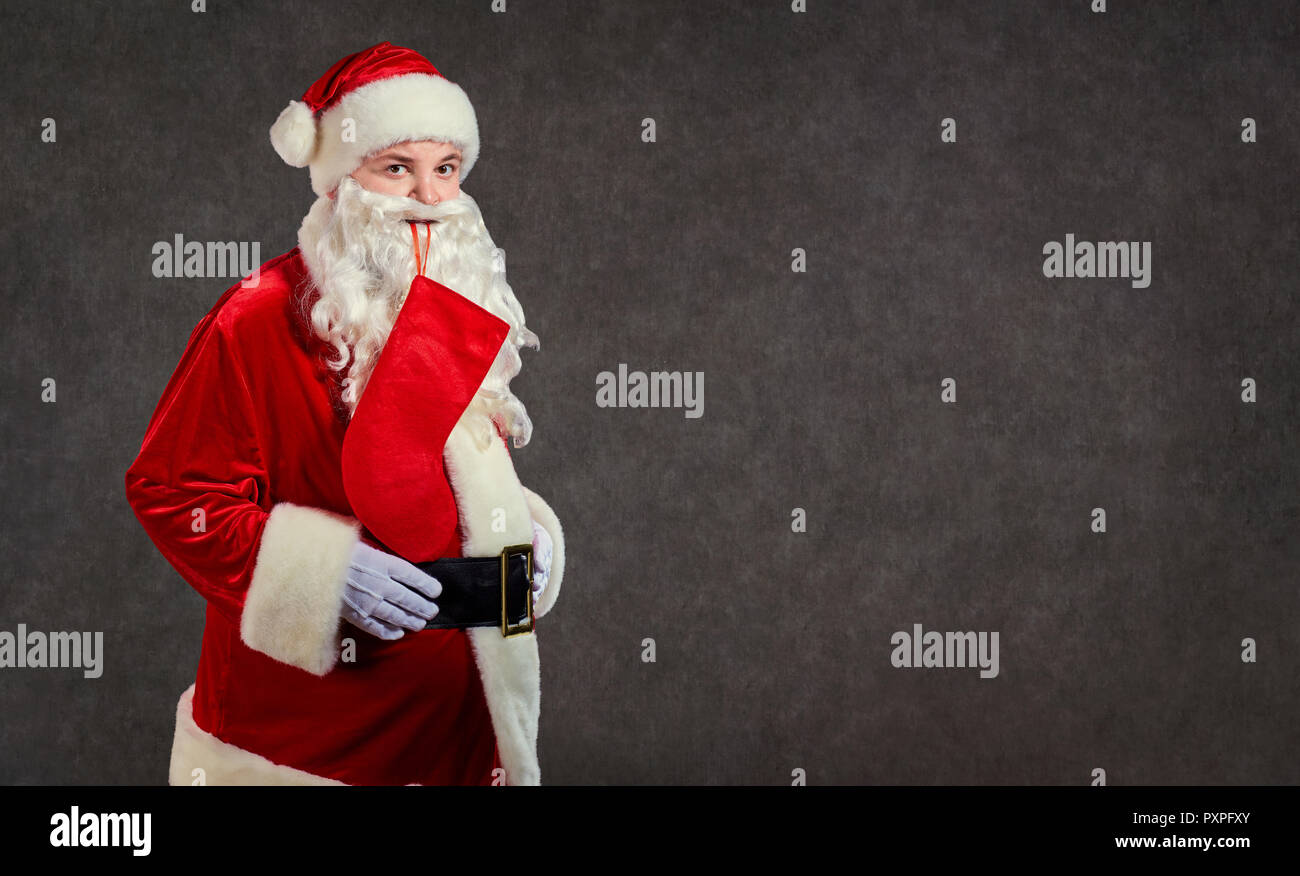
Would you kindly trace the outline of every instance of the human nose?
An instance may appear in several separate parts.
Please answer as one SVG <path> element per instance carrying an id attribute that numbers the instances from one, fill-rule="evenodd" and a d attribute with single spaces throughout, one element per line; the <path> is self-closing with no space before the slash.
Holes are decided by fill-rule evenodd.
<path id="1" fill-rule="evenodd" d="M 426 178 L 417 181 L 414 193 L 414 197 L 419 201 L 427 205 L 437 204 L 439 200 L 439 196 L 433 180 Z"/>

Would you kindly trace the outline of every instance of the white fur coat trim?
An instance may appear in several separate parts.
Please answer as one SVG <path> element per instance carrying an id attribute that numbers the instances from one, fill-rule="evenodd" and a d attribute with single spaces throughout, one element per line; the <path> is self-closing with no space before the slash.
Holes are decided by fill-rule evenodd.
<path id="1" fill-rule="evenodd" d="M 541 512 L 536 521 L 547 529 L 554 542 L 552 568 L 546 589 L 534 612 L 537 618 L 550 609 L 558 595 L 563 571 L 563 537 L 556 516 L 534 492 L 530 500 L 516 473 L 506 446 L 494 435 L 486 448 L 479 447 L 462 417 L 449 436 L 444 451 L 445 468 L 456 499 L 461 525 L 462 551 L 465 556 L 492 556 L 507 545 L 532 543 L 532 507 Z M 540 708 L 540 662 L 536 633 L 505 639 L 499 628 L 481 627 L 468 630 L 493 724 L 499 753 L 508 785 L 540 785 L 540 770 L 537 754 L 537 739 Z"/>
<path id="2" fill-rule="evenodd" d="M 181 696 L 177 706 L 175 730 L 168 780 L 170 785 L 210 785 L 217 786 L 242 785 L 340 785 L 344 783 L 270 761 L 265 757 L 223 741 L 201 729 L 193 719 L 193 697 L 196 687 L 192 683 Z"/>

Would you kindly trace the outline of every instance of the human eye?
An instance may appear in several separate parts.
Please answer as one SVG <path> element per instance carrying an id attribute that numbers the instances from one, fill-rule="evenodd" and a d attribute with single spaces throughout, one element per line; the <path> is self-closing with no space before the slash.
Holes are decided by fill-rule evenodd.
<path id="1" fill-rule="evenodd" d="M 404 175 L 401 171 L 407 171 L 406 166 L 401 164 L 392 164 L 387 166 L 386 172 L 394 176 L 399 176 Z"/>
<path id="2" fill-rule="evenodd" d="M 438 167 L 440 174 L 448 176 L 454 173 L 457 169 L 457 165 L 453 163 L 444 163 Z M 441 173 L 443 167 L 448 169 L 445 174 Z"/>

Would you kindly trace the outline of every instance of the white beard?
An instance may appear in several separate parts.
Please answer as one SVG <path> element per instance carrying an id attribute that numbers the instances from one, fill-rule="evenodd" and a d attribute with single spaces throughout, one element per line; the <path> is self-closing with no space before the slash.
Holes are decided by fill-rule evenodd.
<path id="1" fill-rule="evenodd" d="M 354 179 L 347 176 L 337 190 L 336 201 L 323 196 L 314 203 L 299 231 L 299 246 L 312 279 L 321 294 L 309 313 L 315 334 L 333 348 L 337 357 L 326 362 L 335 372 L 347 368 L 342 398 L 352 416 L 417 272 L 409 218 L 437 220 L 417 227 L 421 248 L 431 233 L 424 274 L 506 321 L 511 329 L 484 381 L 470 403 L 465 416 L 481 447 L 492 439 L 493 423 L 500 434 L 513 436 L 515 448 L 528 444 L 533 427 L 523 403 L 510 391 L 509 383 L 521 370 L 520 346 L 540 347 L 539 338 L 525 326 L 523 311 L 505 278 L 504 251 L 494 245 L 475 201 L 462 190 L 457 198 L 432 205 L 366 190 Z"/>

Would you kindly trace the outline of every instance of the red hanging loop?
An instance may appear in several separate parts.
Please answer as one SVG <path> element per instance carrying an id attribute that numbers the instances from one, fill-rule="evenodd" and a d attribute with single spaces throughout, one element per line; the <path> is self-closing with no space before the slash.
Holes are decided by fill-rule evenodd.
<path id="1" fill-rule="evenodd" d="M 423 275 L 428 251 L 431 247 L 431 228 L 428 233 L 428 245 L 422 250 L 418 235 L 416 228 L 416 222 L 409 223 L 413 239 L 413 247 L 415 256 L 417 271 L 417 275 Z"/>

